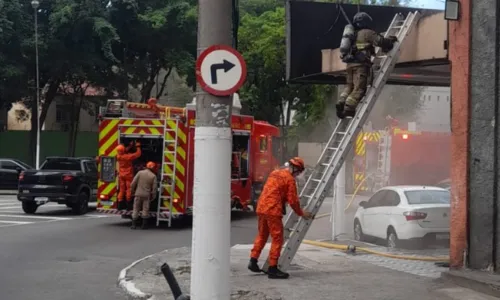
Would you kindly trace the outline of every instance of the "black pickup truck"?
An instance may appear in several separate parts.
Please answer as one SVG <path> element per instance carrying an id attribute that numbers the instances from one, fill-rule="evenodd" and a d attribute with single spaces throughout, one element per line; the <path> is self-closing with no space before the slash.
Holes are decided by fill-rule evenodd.
<path id="1" fill-rule="evenodd" d="M 59 157 L 47 157 L 41 166 L 39 170 L 26 170 L 20 173 L 17 199 L 22 202 L 23 211 L 28 214 L 34 214 L 38 207 L 49 202 L 56 202 L 59 204 L 63 204 L 72 209 L 73 213 L 80 215 L 87 213 L 89 204 L 89 201 L 96 201 L 98 175 L 97 177 L 97 165 L 93 158 L 85 157 L 81 158 Z"/>

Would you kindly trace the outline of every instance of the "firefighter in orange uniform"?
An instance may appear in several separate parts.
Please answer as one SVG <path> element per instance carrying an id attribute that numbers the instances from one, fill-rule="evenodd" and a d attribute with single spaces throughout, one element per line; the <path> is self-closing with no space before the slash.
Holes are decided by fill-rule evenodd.
<path id="1" fill-rule="evenodd" d="M 295 179 L 298 176 L 305 170 L 304 162 L 300 157 L 295 157 L 289 160 L 287 167 L 274 170 L 270 174 L 264 186 L 258 201 L 257 211 L 258 219 L 258 234 L 254 242 L 254 246 L 251 252 L 251 256 L 248 269 L 253 272 L 262 272 L 258 264 L 258 259 L 267 241 L 269 235 L 271 235 L 271 247 L 269 255 L 268 279 L 285 279 L 289 277 L 289 274 L 281 271 L 277 267 L 284 239 L 283 234 L 284 229 L 282 219 L 286 202 L 288 203 L 298 216 L 308 219 L 312 219 L 312 214 L 301 209 Z"/>
<path id="2" fill-rule="evenodd" d="M 136 142 L 136 151 L 133 153 L 126 153 L 126 148 L 122 145 L 118 145 L 116 149 L 117 153 L 118 169 L 119 184 L 118 203 L 118 209 L 121 210 L 127 209 L 132 210 L 132 205 L 131 184 L 134 177 L 133 161 L 141 156 L 140 142 Z"/>

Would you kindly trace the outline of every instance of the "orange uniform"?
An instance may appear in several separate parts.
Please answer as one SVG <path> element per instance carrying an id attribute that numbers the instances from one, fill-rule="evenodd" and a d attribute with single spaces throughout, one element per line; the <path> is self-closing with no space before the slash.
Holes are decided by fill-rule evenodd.
<path id="1" fill-rule="evenodd" d="M 293 176 L 287 168 L 275 170 L 271 172 L 264 186 L 258 201 L 257 211 L 258 219 L 258 234 L 254 242 L 254 246 L 251 252 L 251 258 L 258 259 L 267 241 L 270 234 L 271 236 L 271 247 L 269 255 L 269 265 L 273 267 L 277 265 L 284 240 L 283 235 L 283 224 L 282 219 L 286 202 L 290 205 L 297 215 L 303 216 L 303 211 L 300 206 L 299 198 L 297 192 L 296 182 Z"/>
<path id="2" fill-rule="evenodd" d="M 137 147 L 135 153 L 126 154 L 118 152 L 117 158 L 118 164 L 119 182 L 120 188 L 119 186 L 118 202 L 123 201 L 125 195 L 127 201 L 131 201 L 131 185 L 134 175 L 133 161 L 141 156 L 141 152 L 140 147 Z"/>

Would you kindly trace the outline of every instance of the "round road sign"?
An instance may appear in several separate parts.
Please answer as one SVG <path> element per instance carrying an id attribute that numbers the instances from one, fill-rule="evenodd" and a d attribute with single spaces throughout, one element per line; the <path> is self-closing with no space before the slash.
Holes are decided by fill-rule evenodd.
<path id="1" fill-rule="evenodd" d="M 218 96 L 228 96 L 236 92 L 243 84 L 246 78 L 246 64 L 241 54 L 231 47 L 224 45 L 214 45 L 204 50 L 200 55 L 196 63 L 196 76 L 201 88 L 211 94 Z"/>

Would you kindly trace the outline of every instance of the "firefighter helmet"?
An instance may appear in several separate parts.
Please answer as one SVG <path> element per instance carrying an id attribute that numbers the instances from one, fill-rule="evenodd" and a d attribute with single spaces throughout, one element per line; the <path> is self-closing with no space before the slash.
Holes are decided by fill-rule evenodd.
<path id="1" fill-rule="evenodd" d="M 358 12 L 353 18 L 353 23 L 358 29 L 362 29 L 369 28 L 373 20 L 372 17 L 368 14 L 364 12 Z"/>
<path id="2" fill-rule="evenodd" d="M 295 157 L 289 160 L 290 165 L 291 165 L 297 168 L 299 172 L 300 172 L 304 171 L 305 167 L 305 165 L 303 159 L 299 157 Z"/>
<path id="3" fill-rule="evenodd" d="M 125 151 L 125 146 L 121 144 L 116 147 L 116 151 L 120 154 L 124 153 Z"/>

